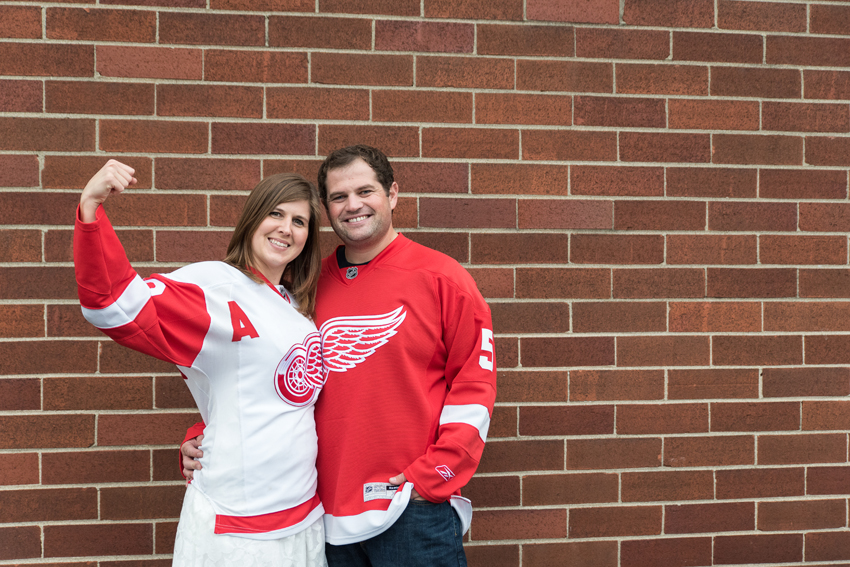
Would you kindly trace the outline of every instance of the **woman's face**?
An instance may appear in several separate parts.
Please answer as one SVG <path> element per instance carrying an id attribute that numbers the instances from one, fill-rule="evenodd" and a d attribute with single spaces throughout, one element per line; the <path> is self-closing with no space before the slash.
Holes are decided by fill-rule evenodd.
<path id="1" fill-rule="evenodd" d="M 264 219 L 255 232 L 251 241 L 254 263 L 253 267 L 259 271 L 273 284 L 277 284 L 280 280 L 287 265 L 301 253 L 308 237 L 310 213 L 310 207 L 307 200 L 281 203 Z"/>

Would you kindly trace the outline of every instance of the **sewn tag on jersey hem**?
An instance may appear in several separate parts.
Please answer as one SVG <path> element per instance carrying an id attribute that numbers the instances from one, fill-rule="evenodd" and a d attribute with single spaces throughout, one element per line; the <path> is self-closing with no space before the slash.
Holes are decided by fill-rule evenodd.
<path id="1" fill-rule="evenodd" d="M 399 486 L 376 482 L 374 483 L 365 483 L 363 486 L 363 490 L 364 502 L 379 499 L 392 499 L 400 487 Z"/>

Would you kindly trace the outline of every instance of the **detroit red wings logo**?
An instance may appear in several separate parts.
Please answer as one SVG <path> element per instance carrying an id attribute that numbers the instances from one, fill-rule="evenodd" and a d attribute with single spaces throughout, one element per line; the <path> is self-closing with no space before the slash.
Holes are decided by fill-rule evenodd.
<path id="1" fill-rule="evenodd" d="M 289 404 L 300 407 L 306 406 L 313 402 L 324 384 L 330 371 L 345 372 L 364 361 L 394 336 L 407 315 L 402 306 L 388 313 L 375 316 L 361 316 L 339 317 L 327 320 L 316 333 L 310 333 L 301 344 L 293 345 L 280 362 L 275 373 L 275 385 L 278 395 Z"/>

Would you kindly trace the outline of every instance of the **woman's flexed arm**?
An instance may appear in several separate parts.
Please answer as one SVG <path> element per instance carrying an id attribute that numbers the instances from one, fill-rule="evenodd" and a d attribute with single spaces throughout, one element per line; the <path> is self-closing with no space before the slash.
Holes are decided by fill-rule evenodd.
<path id="1" fill-rule="evenodd" d="M 137 183 L 137 179 L 133 177 L 134 169 L 115 160 L 110 160 L 88 182 L 82 193 L 80 203 L 80 220 L 87 223 L 96 221 L 96 210 L 107 198 L 111 193 L 121 193 L 128 187 Z"/>

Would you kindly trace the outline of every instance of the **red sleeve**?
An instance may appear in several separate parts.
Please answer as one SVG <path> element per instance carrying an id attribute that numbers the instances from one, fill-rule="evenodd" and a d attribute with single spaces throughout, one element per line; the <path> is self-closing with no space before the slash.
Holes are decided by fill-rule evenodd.
<path id="1" fill-rule="evenodd" d="M 186 435 L 180 446 L 184 445 L 188 441 L 195 438 L 204 433 L 205 425 L 203 422 L 198 422 L 193 425 L 187 430 Z M 186 478 L 183 474 L 182 452 L 178 449 L 178 465 L 181 475 Z"/>
<path id="2" fill-rule="evenodd" d="M 183 366 L 190 366 L 200 351 L 210 323 L 203 291 L 198 285 L 173 281 L 159 274 L 143 281 L 132 268 L 114 230 L 101 207 L 98 207 L 96 222 L 82 223 L 77 212 L 74 239 L 74 264 L 80 302 L 86 319 L 120 344 L 160 359 Z"/>
<path id="3" fill-rule="evenodd" d="M 433 502 L 443 502 L 467 484 L 476 470 L 483 451 L 496 394 L 496 367 L 490 311 L 468 274 L 464 271 L 466 285 L 459 288 L 449 282 L 439 283 L 437 292 L 441 302 L 443 335 L 447 353 L 445 375 L 448 391 L 441 413 L 437 441 L 429 447 L 424 455 L 415 461 L 403 472 L 422 496 Z"/>

